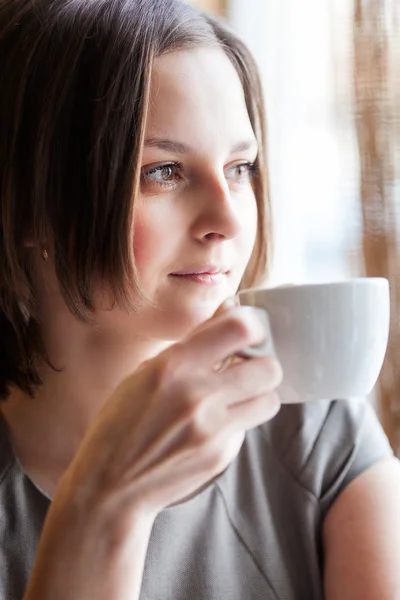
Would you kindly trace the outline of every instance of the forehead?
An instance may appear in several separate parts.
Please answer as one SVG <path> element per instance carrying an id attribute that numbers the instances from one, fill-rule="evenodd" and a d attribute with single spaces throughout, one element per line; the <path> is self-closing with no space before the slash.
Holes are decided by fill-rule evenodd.
<path id="1" fill-rule="evenodd" d="M 218 48 L 197 48 L 167 54 L 155 60 L 151 80 L 149 111 L 146 126 L 146 137 L 160 136 L 173 137 L 201 148 L 220 142 L 232 145 L 238 139 L 254 137 L 246 106 L 243 89 L 238 74 L 223 50 Z"/>

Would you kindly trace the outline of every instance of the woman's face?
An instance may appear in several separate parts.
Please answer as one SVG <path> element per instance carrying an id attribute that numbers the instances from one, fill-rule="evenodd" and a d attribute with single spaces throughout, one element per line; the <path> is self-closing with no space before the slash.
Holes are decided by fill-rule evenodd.
<path id="1" fill-rule="evenodd" d="M 257 231 L 257 207 L 252 185 L 252 167 L 257 155 L 257 144 L 247 111 L 242 87 L 236 71 L 221 49 L 196 49 L 171 53 L 156 60 L 152 74 L 149 109 L 141 167 L 140 194 L 136 205 L 134 235 L 135 255 L 141 288 L 152 303 L 140 308 L 139 330 L 158 339 L 177 339 L 189 329 L 210 316 L 224 299 L 235 294 L 252 252 Z"/>

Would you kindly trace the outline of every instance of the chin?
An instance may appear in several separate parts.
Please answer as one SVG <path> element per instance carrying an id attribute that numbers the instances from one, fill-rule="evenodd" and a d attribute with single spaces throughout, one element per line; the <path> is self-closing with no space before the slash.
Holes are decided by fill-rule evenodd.
<path id="1" fill-rule="evenodd" d="M 223 301 L 223 299 L 218 302 L 205 302 L 199 303 L 189 306 L 176 305 L 167 310 L 158 313 L 158 318 L 153 318 L 151 328 L 156 338 L 171 341 L 178 341 L 188 335 L 190 332 L 212 316 Z"/>
<path id="2" fill-rule="evenodd" d="M 210 306 L 210 305 L 197 308 L 194 310 L 188 311 L 185 313 L 181 312 L 176 319 L 176 326 L 175 328 L 177 340 L 189 334 L 194 329 L 212 317 L 220 304 L 219 304 Z"/>

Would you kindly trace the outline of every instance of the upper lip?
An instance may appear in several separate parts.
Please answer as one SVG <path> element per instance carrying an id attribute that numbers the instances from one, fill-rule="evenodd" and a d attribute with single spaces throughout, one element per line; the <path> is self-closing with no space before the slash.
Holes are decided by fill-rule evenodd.
<path id="1" fill-rule="evenodd" d="M 212 275 L 219 274 L 223 274 L 227 273 L 229 269 L 224 267 L 210 264 L 200 265 L 192 266 L 188 268 L 171 273 L 171 275 L 193 275 L 208 274 Z"/>

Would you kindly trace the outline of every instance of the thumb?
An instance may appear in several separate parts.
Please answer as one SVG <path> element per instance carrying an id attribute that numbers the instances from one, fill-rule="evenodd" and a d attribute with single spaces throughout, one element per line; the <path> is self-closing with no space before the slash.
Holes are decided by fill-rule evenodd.
<path id="1" fill-rule="evenodd" d="M 215 312 L 213 316 L 213 317 L 217 316 L 221 314 L 225 311 L 236 306 L 239 306 L 240 304 L 239 300 L 237 296 L 231 296 L 233 297 L 228 297 L 218 308 Z"/>
<path id="2" fill-rule="evenodd" d="M 224 300 L 224 301 L 211 316 L 202 322 L 198 325 L 190 332 L 189 336 L 197 332 L 197 333 L 209 327 L 215 318 L 219 316 L 224 312 L 230 309 L 240 305 L 239 299 L 235 296 L 231 296 Z"/>

